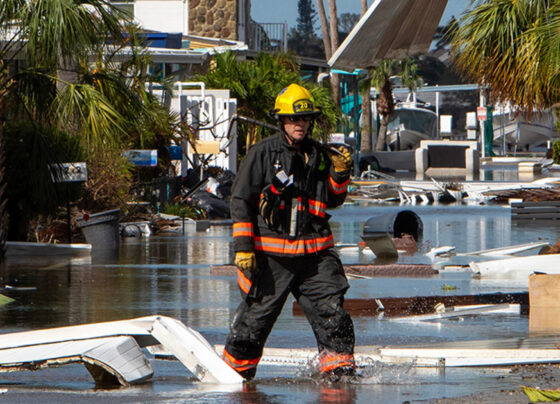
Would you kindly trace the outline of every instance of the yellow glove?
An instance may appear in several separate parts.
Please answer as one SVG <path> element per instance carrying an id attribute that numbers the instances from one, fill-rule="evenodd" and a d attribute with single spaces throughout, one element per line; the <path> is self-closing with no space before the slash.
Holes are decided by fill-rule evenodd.
<path id="1" fill-rule="evenodd" d="M 341 145 L 337 150 L 341 153 L 340 154 L 330 150 L 328 150 L 328 154 L 333 164 L 335 172 L 341 172 L 350 170 L 353 164 L 352 156 L 349 149 Z"/>
<path id="2" fill-rule="evenodd" d="M 254 251 L 246 252 L 242 252 L 235 253 L 235 258 L 234 260 L 235 264 L 240 270 L 245 271 L 253 272 L 256 268 L 256 257 Z"/>

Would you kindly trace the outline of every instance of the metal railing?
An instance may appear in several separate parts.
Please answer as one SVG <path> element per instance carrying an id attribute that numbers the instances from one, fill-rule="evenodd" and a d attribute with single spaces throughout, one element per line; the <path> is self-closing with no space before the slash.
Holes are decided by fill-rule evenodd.
<path id="1" fill-rule="evenodd" d="M 283 52 L 287 51 L 287 22 L 281 23 L 262 23 L 250 22 L 247 43 L 250 50 L 270 52 Z"/>

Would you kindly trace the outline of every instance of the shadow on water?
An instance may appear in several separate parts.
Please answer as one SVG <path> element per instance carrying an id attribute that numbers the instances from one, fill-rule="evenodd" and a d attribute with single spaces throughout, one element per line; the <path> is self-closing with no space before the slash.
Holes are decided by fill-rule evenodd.
<path id="1" fill-rule="evenodd" d="M 234 273 L 212 273 L 211 266 L 232 263 L 231 226 L 212 226 L 207 232 L 161 235 L 123 241 L 118 252 L 95 252 L 90 259 L 48 259 L 44 257 L 27 257 L 17 260 L 11 258 L 0 267 L 2 292 L 16 301 L 0 307 L 0 332 L 7 332 L 114 320 L 160 314 L 176 318 L 199 331 L 213 344 L 223 344 L 240 297 Z M 153 360 L 154 378 L 146 384 L 109 391 L 96 390 L 91 378 L 83 366 L 73 365 L 33 372 L 0 374 L 0 387 L 21 398 L 38 399 L 34 394 L 42 394 L 41 400 L 59 401 L 61 393 L 70 402 L 109 400 L 113 402 L 159 401 L 217 403 L 266 403 L 285 402 L 371 403 L 373 397 L 379 402 L 398 402 L 468 394 L 479 391 L 518 388 L 520 380 L 507 369 L 438 369 L 409 366 L 395 367 L 374 363 L 369 370 L 371 374 L 357 383 L 324 385 L 315 381 L 302 369 L 261 364 L 256 379 L 239 392 L 194 383 L 191 374 L 178 362 Z M 410 206 L 423 220 L 425 249 L 445 245 L 454 245 L 458 253 L 541 240 L 556 243 L 559 233 L 559 225 L 549 223 L 545 226 L 535 223 L 521 226 L 511 222 L 509 210 L 499 207 L 472 207 Z M 484 318 L 466 318 L 461 322 L 448 321 L 405 324 L 370 316 L 353 318 L 358 345 L 382 345 L 522 337 L 527 335 L 528 316 L 495 316 Z M 347 298 L 375 298 L 385 296 L 405 296 L 478 293 L 504 290 L 504 284 L 488 284 L 463 273 L 421 278 L 393 278 L 351 279 Z M 286 304 L 266 345 L 272 347 L 315 347 L 314 336 L 305 318 L 293 314 L 291 298 Z M 363 222 L 383 207 L 362 205 L 345 207 L 332 212 L 333 229 L 337 242 L 358 244 Z M 348 254 L 341 257 L 345 263 L 369 262 L 373 257 Z M 400 261 L 413 262 L 419 255 L 399 257 Z M 453 291 L 442 291 L 444 285 L 455 287 Z M 514 284 L 509 290 L 527 290 Z"/>

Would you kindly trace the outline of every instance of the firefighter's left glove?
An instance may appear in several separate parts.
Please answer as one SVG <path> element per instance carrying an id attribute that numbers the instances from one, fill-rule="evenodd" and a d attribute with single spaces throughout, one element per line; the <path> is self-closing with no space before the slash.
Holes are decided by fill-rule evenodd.
<path id="1" fill-rule="evenodd" d="M 242 271 L 253 272 L 256 270 L 256 257 L 254 251 L 239 251 L 241 252 L 236 252 L 234 261 L 236 266 Z"/>
<path id="2" fill-rule="evenodd" d="M 333 164 L 335 172 L 341 172 L 350 170 L 353 164 L 352 156 L 350 150 L 344 146 L 341 146 L 336 149 L 339 153 L 335 152 L 336 151 L 328 150 L 327 152 Z"/>

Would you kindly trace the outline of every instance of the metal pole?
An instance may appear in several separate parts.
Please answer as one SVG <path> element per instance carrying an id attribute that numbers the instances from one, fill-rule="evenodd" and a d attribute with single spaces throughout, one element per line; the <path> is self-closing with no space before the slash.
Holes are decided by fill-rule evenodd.
<path id="1" fill-rule="evenodd" d="M 440 120 L 439 113 L 439 91 L 436 91 L 435 96 L 436 122 L 436 134 L 439 139 L 440 137 L 440 125 L 439 118 Z"/>
<path id="2" fill-rule="evenodd" d="M 361 134 L 358 115 L 359 97 L 359 78 L 358 74 L 355 75 L 354 102 L 354 126 L 356 142 L 355 161 L 355 166 L 358 167 L 358 175 L 359 173 L 359 157 L 361 145 Z"/>
<path id="3" fill-rule="evenodd" d="M 66 184 L 66 197 L 67 217 L 67 228 L 69 244 L 72 244 L 71 223 L 71 220 L 69 191 L 69 186 L 67 181 Z"/>
<path id="4" fill-rule="evenodd" d="M 287 21 L 284 21 L 283 30 L 283 52 L 286 52 L 288 48 L 287 45 L 288 40 L 287 39 L 288 35 L 287 34 L 287 30 L 288 24 L 287 26 Z"/>

